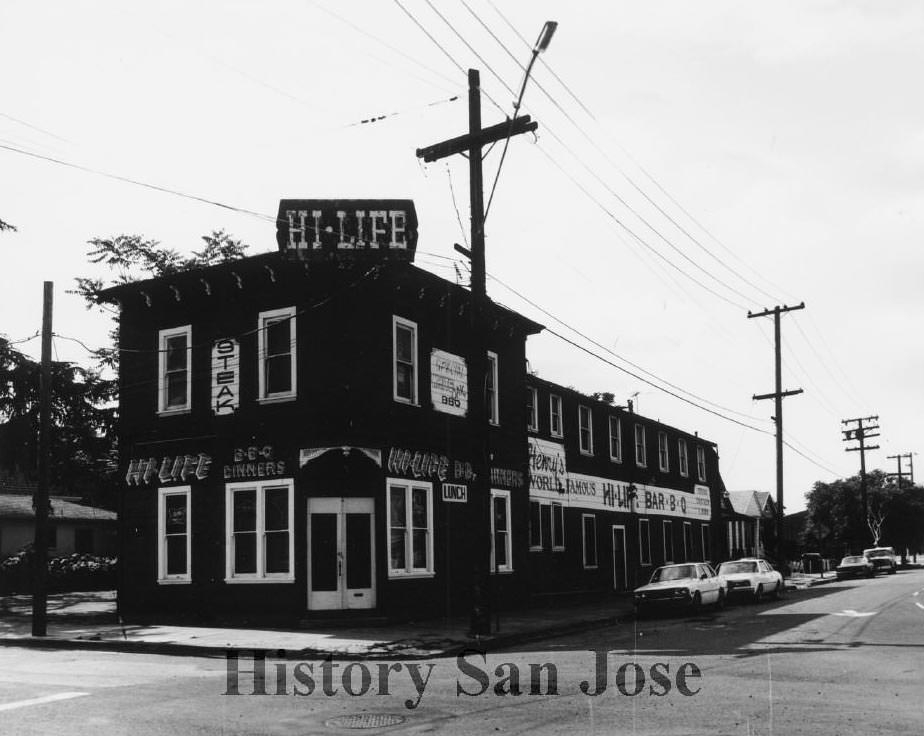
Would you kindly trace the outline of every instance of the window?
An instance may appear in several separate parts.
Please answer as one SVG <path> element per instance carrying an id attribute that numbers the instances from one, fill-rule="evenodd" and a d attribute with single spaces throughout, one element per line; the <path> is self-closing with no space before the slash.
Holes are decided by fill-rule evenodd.
<path id="1" fill-rule="evenodd" d="M 706 482 L 706 470 L 705 449 L 701 446 L 697 446 L 696 450 L 697 462 L 697 476 L 700 482 Z"/>
<path id="2" fill-rule="evenodd" d="M 157 578 L 158 582 L 189 582 L 191 578 L 191 536 L 190 513 L 190 487 L 177 488 L 159 488 L 158 495 L 158 557 Z"/>
<path id="3" fill-rule="evenodd" d="M 701 538 L 703 555 L 703 559 L 707 561 L 711 560 L 710 530 L 709 526 L 705 524 L 701 526 Z"/>
<path id="4" fill-rule="evenodd" d="M 294 307 L 260 312 L 258 322 L 258 358 L 259 400 L 280 400 L 291 399 L 296 396 L 296 312 Z"/>
<path id="5" fill-rule="evenodd" d="M 226 484 L 227 581 L 268 582 L 293 582 L 294 536 L 292 532 L 293 504 L 293 481 L 289 480 Z"/>
<path id="6" fill-rule="evenodd" d="M 562 416 L 562 406 L 561 397 L 556 395 L 550 395 L 550 432 L 553 437 L 563 437 Z"/>
<path id="7" fill-rule="evenodd" d="M 492 535 L 491 556 L 491 572 L 513 572 L 511 533 L 510 491 L 491 490 L 491 497 L 492 510 L 491 519 L 491 531 Z"/>
<path id="8" fill-rule="evenodd" d="M 494 425 L 499 425 L 498 359 L 497 353 L 488 351 L 488 364 L 486 390 L 488 406 L 488 418 L 490 423 Z"/>
<path id="9" fill-rule="evenodd" d="M 527 429 L 534 432 L 538 431 L 538 393 L 536 388 L 532 387 L 527 387 Z"/>
<path id="10" fill-rule="evenodd" d="M 682 439 L 678 439 L 679 472 L 682 477 L 687 477 L 689 473 L 688 464 L 688 450 L 686 441 Z"/>
<path id="11" fill-rule="evenodd" d="M 690 561 L 695 559 L 694 538 L 693 539 L 692 522 L 683 522 L 684 550 L 684 561 Z"/>
<path id="12" fill-rule="evenodd" d="M 579 440 L 581 453 L 586 454 L 593 454 L 592 412 L 590 408 L 582 405 L 578 407 L 579 421 Z"/>
<path id="13" fill-rule="evenodd" d="M 553 551 L 560 551 L 565 549 L 563 504 L 553 502 L 551 505 L 551 538 Z"/>
<path id="14" fill-rule="evenodd" d="M 387 510 L 389 577 L 414 576 L 430 576 L 434 575 L 433 556 L 433 535 L 432 484 L 399 480 L 389 480 L 387 484 L 388 496 Z"/>
<path id="15" fill-rule="evenodd" d="M 542 520 L 542 505 L 537 501 L 530 501 L 529 528 L 529 546 L 531 550 L 541 550 L 543 545 Z"/>
<path id="16" fill-rule="evenodd" d="M 651 566 L 650 536 L 649 519 L 639 519 L 639 554 L 640 564 L 644 566 Z"/>
<path id="17" fill-rule="evenodd" d="M 674 562 L 674 552 L 672 532 L 672 523 L 669 521 L 663 521 L 663 528 L 664 559 L 665 565 Z"/>
<path id="18" fill-rule="evenodd" d="M 75 539 L 74 552 L 81 554 L 93 554 L 94 550 L 93 539 L 93 530 L 89 528 L 77 528 L 75 531 Z"/>
<path id="19" fill-rule="evenodd" d="M 191 405 L 191 325 L 159 331 L 158 346 L 158 413 L 165 414 L 170 413 L 189 412 Z"/>
<path id="20" fill-rule="evenodd" d="M 647 467 L 646 450 L 646 436 L 645 427 L 636 423 L 634 426 L 635 444 L 635 454 L 636 464 L 640 467 Z"/>
<path id="21" fill-rule="evenodd" d="M 393 357 L 394 363 L 393 396 L 395 401 L 414 405 L 418 404 L 417 391 L 417 356 L 418 352 L 417 343 L 417 324 L 394 315 L 393 320 Z"/>
<path id="22" fill-rule="evenodd" d="M 659 468 L 661 472 L 669 472 L 669 467 L 668 442 L 667 434 L 664 432 L 658 432 Z"/>
<path id="23" fill-rule="evenodd" d="M 594 515 L 582 514 L 583 544 L 583 565 L 585 569 L 593 569 L 597 567 L 596 523 L 596 518 Z"/>
<path id="24" fill-rule="evenodd" d="M 621 420 L 617 417 L 610 416 L 609 419 L 609 447 L 610 459 L 615 462 L 622 462 L 621 447 Z"/>

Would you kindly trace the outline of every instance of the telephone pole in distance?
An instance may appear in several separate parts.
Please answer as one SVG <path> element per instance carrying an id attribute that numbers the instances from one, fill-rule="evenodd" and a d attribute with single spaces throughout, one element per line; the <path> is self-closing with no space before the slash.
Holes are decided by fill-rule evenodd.
<path id="1" fill-rule="evenodd" d="M 909 475 L 913 486 L 913 455 L 911 452 L 891 456 L 887 456 L 887 459 L 893 459 L 897 461 L 897 473 L 887 473 L 885 477 L 898 477 L 898 488 L 901 489 L 902 479 L 905 475 Z M 909 468 L 909 472 L 907 473 L 903 472 L 902 459 L 908 458 Z"/>
<path id="2" fill-rule="evenodd" d="M 774 319 L 775 353 L 775 392 L 767 394 L 754 395 L 753 400 L 775 399 L 776 457 L 776 551 L 777 564 L 783 561 L 783 513 L 784 509 L 783 496 L 783 414 L 782 401 L 784 397 L 796 395 L 802 393 L 803 389 L 783 391 L 781 384 L 781 342 L 780 319 L 781 314 L 791 311 L 805 309 L 804 301 L 796 306 L 779 306 L 756 313 L 748 312 L 748 319 L 773 315 Z"/>
<path id="3" fill-rule="evenodd" d="M 860 476 L 861 496 L 864 522 L 868 521 L 868 505 L 866 475 L 865 453 L 870 450 L 879 449 L 878 445 L 866 446 L 865 440 L 880 436 L 879 432 L 878 415 L 877 416 L 863 417 L 842 420 L 842 424 L 846 425 L 855 424 L 855 428 L 842 430 L 844 436 L 841 441 L 848 442 L 854 440 L 859 441 L 859 446 L 845 448 L 846 452 L 856 451 L 860 452 L 861 467 Z"/>

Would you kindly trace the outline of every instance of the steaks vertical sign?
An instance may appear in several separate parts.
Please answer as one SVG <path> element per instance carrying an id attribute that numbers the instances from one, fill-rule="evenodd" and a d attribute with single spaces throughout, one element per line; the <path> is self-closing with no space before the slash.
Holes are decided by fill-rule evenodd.
<path id="1" fill-rule="evenodd" d="M 213 413 L 217 416 L 234 414 L 239 404 L 239 389 L 240 347 L 237 340 L 229 338 L 214 341 L 212 352 L 211 403 Z"/>

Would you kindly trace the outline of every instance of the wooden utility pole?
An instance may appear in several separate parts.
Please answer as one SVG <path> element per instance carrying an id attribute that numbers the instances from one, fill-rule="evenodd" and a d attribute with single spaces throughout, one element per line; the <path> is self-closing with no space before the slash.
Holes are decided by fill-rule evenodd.
<path id="1" fill-rule="evenodd" d="M 803 393 L 802 389 L 783 391 L 781 384 L 781 342 L 780 315 L 790 311 L 805 309 L 804 301 L 798 305 L 790 307 L 785 305 L 767 309 L 759 313 L 748 312 L 748 318 L 753 318 L 774 315 L 775 361 L 775 391 L 772 393 L 752 396 L 754 400 L 764 400 L 773 398 L 775 402 L 776 456 L 776 517 L 775 521 L 776 541 L 776 560 L 778 564 L 783 562 L 783 517 L 784 509 L 783 454 L 783 411 L 782 398 Z"/>
<path id="2" fill-rule="evenodd" d="M 865 440 L 879 436 L 878 415 L 869 417 L 848 419 L 842 420 L 843 425 L 855 424 L 856 428 L 843 430 L 844 436 L 841 440 L 847 442 L 853 440 L 859 441 L 859 446 L 845 448 L 846 452 L 855 451 L 860 452 L 861 466 L 860 475 L 861 499 L 864 523 L 868 523 L 869 514 L 868 509 L 865 456 L 866 452 L 875 449 L 879 449 L 879 445 L 867 446 Z"/>
<path id="3" fill-rule="evenodd" d="M 902 486 L 902 478 L 907 474 L 903 472 L 902 460 L 907 457 L 909 465 L 909 474 L 911 483 L 913 486 L 913 455 L 911 452 L 892 456 L 887 456 L 887 459 L 893 459 L 897 461 L 897 473 L 887 473 L 885 477 L 897 477 L 899 491 Z"/>
<path id="4" fill-rule="evenodd" d="M 537 129 L 538 124 L 530 121 L 530 116 L 516 117 L 503 123 L 482 129 L 481 125 L 480 74 L 472 68 L 468 72 L 469 94 L 469 133 L 415 151 L 418 157 L 429 163 L 456 154 L 468 154 L 470 174 L 471 242 L 471 352 L 469 356 L 469 424 L 472 435 L 474 477 L 471 496 L 473 507 L 474 528 L 471 632 L 476 635 L 490 634 L 491 624 L 490 597 L 490 534 L 491 514 L 489 450 L 489 432 L 487 406 L 487 350 L 485 330 L 485 316 L 489 302 L 486 293 L 482 149 L 485 145 Z"/>
<path id="5" fill-rule="evenodd" d="M 44 281 L 40 384 L 39 477 L 37 490 L 33 497 L 33 504 L 35 516 L 32 605 L 32 635 L 38 637 L 46 636 L 47 620 L 47 552 L 49 497 L 48 481 L 49 476 L 51 371 L 53 291 L 53 282 Z"/>

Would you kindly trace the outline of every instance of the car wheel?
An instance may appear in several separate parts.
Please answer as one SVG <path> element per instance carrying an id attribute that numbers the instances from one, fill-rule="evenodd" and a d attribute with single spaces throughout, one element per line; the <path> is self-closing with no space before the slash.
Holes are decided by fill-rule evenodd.
<path id="1" fill-rule="evenodd" d="M 693 613 L 699 613 L 701 609 L 701 604 L 702 604 L 700 591 L 699 593 L 698 591 L 694 593 L 691 604 L 691 609 Z"/>
<path id="2" fill-rule="evenodd" d="M 763 585 L 759 583 L 753 595 L 754 603 L 760 603 L 763 598 Z"/>
<path id="3" fill-rule="evenodd" d="M 784 597 L 784 585 L 782 581 L 778 581 L 774 590 L 774 599 L 778 600 Z"/>
<path id="4" fill-rule="evenodd" d="M 726 602 L 726 595 L 724 590 L 720 588 L 719 591 L 717 600 L 715 605 L 716 609 L 721 611 L 725 608 Z"/>

